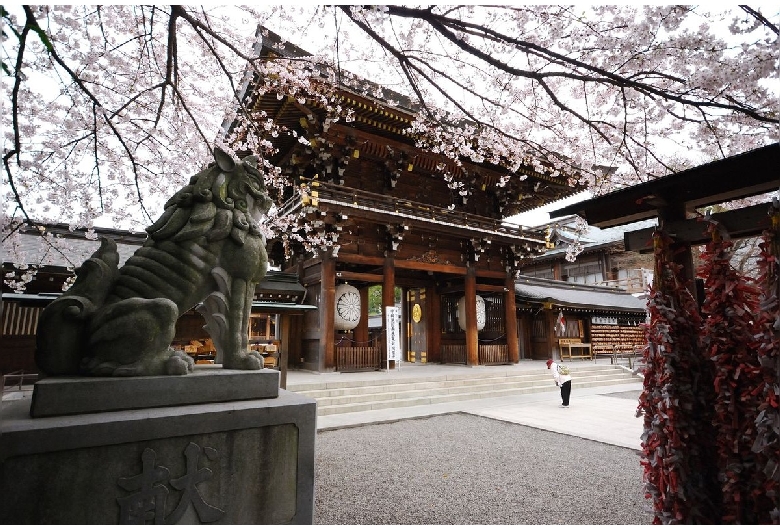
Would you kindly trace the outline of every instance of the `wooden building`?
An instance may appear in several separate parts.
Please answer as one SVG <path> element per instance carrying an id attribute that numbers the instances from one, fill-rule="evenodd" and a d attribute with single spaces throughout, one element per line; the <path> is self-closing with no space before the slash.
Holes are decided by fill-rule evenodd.
<path id="1" fill-rule="evenodd" d="M 632 294 L 642 294 L 647 292 L 648 286 L 652 280 L 653 266 L 653 256 L 625 250 L 624 241 L 624 232 L 654 227 L 656 223 L 655 219 L 639 221 L 623 227 L 601 229 L 589 225 L 582 234 L 575 232 L 579 217 L 572 215 L 552 220 L 548 223 L 533 227 L 546 232 L 553 247 L 543 254 L 524 263 L 519 271 L 522 275 L 561 281 L 577 284 L 614 287 L 618 287 Z M 571 244 L 578 244 L 581 250 L 574 261 L 568 261 L 567 254 Z"/>
<path id="2" fill-rule="evenodd" d="M 504 223 L 501 219 L 570 195 L 583 189 L 570 183 L 566 175 L 536 172 L 531 162 L 511 172 L 499 162 L 455 161 L 417 147 L 409 128 L 416 114 L 405 97 L 383 90 L 384 98 L 375 97 L 378 88 L 366 81 L 354 86 L 332 85 L 331 100 L 349 111 L 354 119 L 334 121 L 318 97 L 281 97 L 270 91 L 254 92 L 256 78 L 245 83 L 245 105 L 259 115 L 271 117 L 289 133 L 266 137 L 278 149 L 271 159 L 292 182 L 279 199 L 285 203 L 280 212 L 299 221 L 291 230 L 299 235 L 269 242 L 269 258 L 284 271 L 297 273 L 308 292 L 304 302 L 320 309 L 305 315 L 299 367 L 320 372 L 379 368 L 384 358 L 384 339 L 371 340 L 368 333 L 367 287 L 382 285 L 383 307 L 394 306 L 394 288 L 404 289 L 400 338 L 406 362 L 456 363 L 470 365 L 518 362 L 520 358 L 515 301 L 515 275 L 521 261 L 546 250 L 544 234 Z M 304 56 L 308 54 L 266 31 L 257 46 L 267 58 Z M 315 76 L 313 82 L 326 82 Z"/>
<path id="3" fill-rule="evenodd" d="M 516 286 L 517 305 L 519 320 L 521 357 L 529 359 L 546 359 L 551 357 L 566 360 L 566 357 L 596 358 L 601 355 L 632 355 L 644 342 L 644 329 L 640 326 L 646 322 L 646 303 L 644 299 L 634 296 L 619 288 L 577 284 L 569 282 L 520 275 L 517 279 Z"/>
<path id="4" fill-rule="evenodd" d="M 676 251 L 675 262 L 685 266 L 686 276 L 692 281 L 696 278 L 692 256 L 692 247 L 704 244 L 710 240 L 701 211 L 705 207 L 743 199 L 759 197 L 763 194 L 776 192 L 780 184 L 780 143 L 774 143 L 750 151 L 698 166 L 657 179 L 564 207 L 552 212 L 552 216 L 580 215 L 589 225 L 601 228 L 622 227 L 638 221 L 657 219 L 657 225 L 673 236 Z M 768 202 L 712 214 L 712 218 L 722 224 L 733 239 L 758 235 L 769 226 L 767 211 L 772 202 Z M 626 251 L 647 253 L 652 251 L 653 226 L 626 232 L 624 238 Z"/>

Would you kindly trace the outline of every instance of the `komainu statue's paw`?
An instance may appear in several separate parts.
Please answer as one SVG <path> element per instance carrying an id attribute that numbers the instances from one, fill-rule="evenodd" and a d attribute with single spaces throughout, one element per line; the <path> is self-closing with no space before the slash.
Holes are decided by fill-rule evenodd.
<path id="1" fill-rule="evenodd" d="M 254 351 L 248 351 L 243 354 L 234 356 L 230 359 L 226 359 L 223 363 L 223 368 L 243 370 L 259 370 L 263 368 L 264 364 L 262 355 Z"/>
<path id="2" fill-rule="evenodd" d="M 177 350 L 171 350 L 171 356 L 165 361 L 166 371 L 168 375 L 186 375 L 194 370 L 194 361 L 191 356 L 190 356 L 184 352 Z"/>
<path id="3" fill-rule="evenodd" d="M 84 364 L 83 371 L 92 375 L 105 376 L 131 377 L 165 375 L 186 375 L 194 370 L 194 360 L 184 352 L 169 348 L 158 353 L 147 356 L 131 364 L 119 365 L 115 363 L 107 362 L 99 363 L 94 359 Z"/>

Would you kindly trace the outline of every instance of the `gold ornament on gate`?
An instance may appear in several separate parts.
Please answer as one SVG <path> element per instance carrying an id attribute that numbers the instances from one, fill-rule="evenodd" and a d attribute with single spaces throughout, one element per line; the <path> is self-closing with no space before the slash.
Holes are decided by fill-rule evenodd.
<path id="1" fill-rule="evenodd" d="M 412 318 L 416 324 L 420 322 L 422 317 L 422 313 L 421 306 L 418 304 L 414 304 L 413 308 L 412 309 Z"/>

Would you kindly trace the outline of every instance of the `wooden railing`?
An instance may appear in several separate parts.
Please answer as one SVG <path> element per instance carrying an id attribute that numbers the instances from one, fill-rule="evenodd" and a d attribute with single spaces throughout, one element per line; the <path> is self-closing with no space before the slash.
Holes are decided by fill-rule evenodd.
<path id="1" fill-rule="evenodd" d="M 26 381 L 28 385 L 34 383 L 38 380 L 38 374 L 21 371 L 17 371 L 3 375 L 3 393 L 16 389 L 21 390 Z"/>
<path id="2" fill-rule="evenodd" d="M 336 369 L 341 372 L 350 372 L 375 370 L 380 368 L 380 363 L 381 349 L 377 346 L 338 346 L 336 349 Z"/>
<path id="3" fill-rule="evenodd" d="M 644 269 L 631 269 L 627 271 L 630 277 L 613 280 L 607 280 L 597 283 L 597 285 L 622 289 L 631 294 L 645 293 L 648 288 L 647 279 L 651 271 Z"/>
<path id="4" fill-rule="evenodd" d="M 503 344 L 482 344 L 478 346 L 479 365 L 504 364 L 509 364 L 509 357 L 507 345 Z"/>
<path id="5" fill-rule="evenodd" d="M 466 346 L 463 344 L 458 344 L 454 345 L 442 345 L 440 349 L 442 363 L 447 364 L 466 364 L 467 360 L 466 355 Z"/>
<path id="6" fill-rule="evenodd" d="M 538 243 L 544 243 L 544 234 L 531 228 L 509 224 L 498 218 L 493 218 L 451 210 L 447 208 L 365 191 L 321 181 L 311 181 L 310 193 L 317 192 L 316 200 L 320 203 L 329 203 L 345 207 L 385 213 L 411 223 L 415 220 L 439 223 L 453 228 L 467 227 L 474 232 L 482 232 L 490 235 L 514 239 L 521 238 Z M 282 206 L 278 215 L 287 215 L 295 211 L 311 198 L 298 191 Z"/>
<path id="7" fill-rule="evenodd" d="M 503 364 L 510 363 L 507 345 L 503 344 L 480 344 L 478 347 L 478 361 L 480 365 Z M 462 344 L 457 345 L 442 345 L 440 350 L 442 362 L 446 364 L 467 364 L 466 346 Z"/>

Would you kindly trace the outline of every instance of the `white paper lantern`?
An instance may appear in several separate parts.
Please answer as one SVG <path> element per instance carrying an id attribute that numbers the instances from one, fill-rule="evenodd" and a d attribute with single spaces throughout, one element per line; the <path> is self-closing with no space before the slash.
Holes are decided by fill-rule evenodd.
<path id="1" fill-rule="evenodd" d="M 342 284 L 337 286 L 335 293 L 335 306 L 334 326 L 336 330 L 351 330 L 355 328 L 360 321 L 361 311 L 361 305 L 360 292 L 356 287 L 346 284 Z"/>
<path id="2" fill-rule="evenodd" d="M 485 328 L 486 318 L 486 312 L 484 299 L 478 295 L 476 297 L 476 310 L 477 330 L 480 331 Z M 458 304 L 458 323 L 461 329 L 465 331 L 466 327 L 465 300 L 465 296 L 459 299 Z"/>

